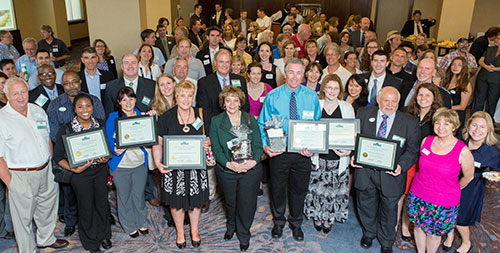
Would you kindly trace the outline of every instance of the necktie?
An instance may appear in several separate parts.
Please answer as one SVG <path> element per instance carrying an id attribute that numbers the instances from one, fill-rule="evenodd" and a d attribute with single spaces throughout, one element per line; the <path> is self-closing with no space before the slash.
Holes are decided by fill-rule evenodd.
<path id="1" fill-rule="evenodd" d="M 223 88 L 226 87 L 227 84 L 226 79 L 227 78 L 223 78 Z"/>
<path id="2" fill-rule="evenodd" d="M 216 23 L 219 24 L 220 15 L 217 13 L 216 14 Z"/>
<path id="3" fill-rule="evenodd" d="M 55 92 L 57 91 L 53 90 L 51 91 L 50 92 L 50 100 L 54 100 L 56 97 Z"/>
<path id="4" fill-rule="evenodd" d="M 422 33 L 421 26 L 420 24 L 422 23 L 417 23 L 417 28 L 418 34 Z"/>
<path id="5" fill-rule="evenodd" d="M 381 123 L 377 133 L 377 137 L 381 138 L 385 138 L 386 137 L 387 127 L 387 120 L 389 116 L 388 116 L 384 114 L 382 116 L 382 123 Z"/>
<path id="6" fill-rule="evenodd" d="M 361 41 L 361 46 L 364 46 L 365 44 L 365 32 L 362 32 Z"/>
<path id="7" fill-rule="evenodd" d="M 290 120 L 296 120 L 297 118 L 297 107 L 296 103 L 295 92 L 292 92 L 291 95 L 289 106 L 289 115 Z"/>
<path id="8" fill-rule="evenodd" d="M 377 81 L 379 80 L 375 79 L 374 80 L 373 79 L 374 83 L 374 84 L 371 90 L 370 99 L 370 103 L 371 105 L 375 105 L 376 103 L 377 87 Z"/>

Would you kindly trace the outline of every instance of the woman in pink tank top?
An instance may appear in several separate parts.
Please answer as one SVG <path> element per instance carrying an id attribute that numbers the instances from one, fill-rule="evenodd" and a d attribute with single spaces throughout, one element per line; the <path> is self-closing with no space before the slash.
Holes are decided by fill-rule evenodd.
<path id="1" fill-rule="evenodd" d="M 460 199 L 461 190 L 472 180 L 474 171 L 473 164 L 474 159 L 470 151 L 463 142 L 454 137 L 454 133 L 460 125 L 458 114 L 450 109 L 440 108 L 435 113 L 432 119 L 436 136 L 430 136 L 424 139 L 420 152 L 419 169 L 413 181 L 408 198 L 408 214 L 411 221 L 415 223 L 415 236 L 418 252 L 437 252 L 441 241 L 441 236 L 445 235 L 452 231 L 455 225 Z M 461 170 L 464 175 L 459 182 L 458 177 Z"/>

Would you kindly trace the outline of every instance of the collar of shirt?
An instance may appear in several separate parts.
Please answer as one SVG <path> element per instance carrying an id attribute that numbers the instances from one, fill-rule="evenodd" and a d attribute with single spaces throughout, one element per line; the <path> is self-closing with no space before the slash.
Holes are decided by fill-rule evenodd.
<path id="1" fill-rule="evenodd" d="M 388 137 L 390 132 L 395 118 L 396 112 L 395 110 L 391 115 L 386 115 L 388 116 L 387 121 L 387 126 L 385 139 L 386 138 Z M 375 133 L 376 135 L 381 124 L 383 119 L 382 116 L 384 113 L 379 109 L 377 112 L 377 116 Z"/>
<path id="2" fill-rule="evenodd" d="M 84 72 L 87 79 L 88 78 L 92 78 L 92 79 L 96 76 L 101 76 L 101 75 L 98 69 L 96 69 L 96 71 L 94 75 L 90 75 L 87 71 L 86 68 Z"/>
<path id="3" fill-rule="evenodd" d="M 374 77 L 373 72 L 371 75 L 370 73 L 370 78 L 368 88 L 368 89 L 370 93 L 374 83 L 375 78 L 377 81 L 377 92 L 381 89 L 387 73 L 385 72 L 383 72 L 385 73 L 378 77 Z"/>
<path id="4" fill-rule="evenodd" d="M 224 81 L 223 82 L 224 78 L 226 81 L 226 85 L 230 85 L 231 83 L 230 79 L 230 75 L 229 73 L 225 76 L 227 77 L 223 77 L 217 72 L 216 71 L 216 75 L 218 79 L 219 83 L 221 87 L 222 90 L 224 87 L 223 85 Z"/>
<path id="5" fill-rule="evenodd" d="M 135 76 L 137 77 L 133 80 L 129 80 L 124 77 L 123 76 L 125 87 L 126 87 L 130 86 L 128 85 L 131 81 L 133 83 L 133 87 L 131 87 L 135 90 L 133 91 L 136 92 L 138 84 L 138 80 L 139 76 Z"/>
<path id="6" fill-rule="evenodd" d="M 42 86 L 45 90 L 49 96 L 50 99 L 50 94 L 53 90 L 55 93 L 55 97 L 57 98 L 59 94 L 58 93 L 57 87 L 58 86 L 54 85 L 54 88 L 51 90 L 46 87 L 42 85 Z"/>
<path id="7" fill-rule="evenodd" d="M 416 80 L 413 85 L 408 94 L 405 100 L 404 107 L 408 106 L 411 99 L 412 98 L 415 91 L 415 88 L 418 82 L 418 80 Z"/>
<path id="8" fill-rule="evenodd" d="M 209 46 L 209 51 L 211 62 L 215 61 L 214 60 L 215 54 L 219 49 L 219 46 L 216 47 L 218 48 L 213 49 L 210 47 Z"/>

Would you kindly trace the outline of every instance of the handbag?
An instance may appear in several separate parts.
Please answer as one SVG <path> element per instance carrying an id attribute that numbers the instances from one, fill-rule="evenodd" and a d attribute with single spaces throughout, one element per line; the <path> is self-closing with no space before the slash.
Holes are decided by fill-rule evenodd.
<path id="1" fill-rule="evenodd" d="M 211 148 L 209 145 L 208 151 L 206 153 L 206 165 L 209 166 L 214 166 L 216 165 L 216 161 Z M 199 114 L 202 121 L 204 121 L 203 118 L 202 108 L 199 108 Z M 203 123 L 202 128 L 203 135 L 205 135 L 205 130 L 204 125 Z"/>
<path id="2" fill-rule="evenodd" d="M 52 172 L 54 175 L 54 181 L 56 182 L 69 184 L 71 181 L 71 177 L 72 179 L 73 172 L 67 170 L 59 166 L 55 161 L 51 159 L 52 165 Z M 69 128 L 65 126 L 64 125 L 66 134 L 67 134 L 71 133 Z"/>

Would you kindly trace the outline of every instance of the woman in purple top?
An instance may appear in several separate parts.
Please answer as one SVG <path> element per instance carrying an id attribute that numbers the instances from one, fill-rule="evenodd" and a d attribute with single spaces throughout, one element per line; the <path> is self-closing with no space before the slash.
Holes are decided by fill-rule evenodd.
<path id="1" fill-rule="evenodd" d="M 261 82 L 262 72 L 263 72 L 262 65 L 257 62 L 253 62 L 248 65 L 247 70 L 247 75 L 248 83 L 247 81 L 248 93 L 248 97 L 250 108 L 250 112 L 256 119 L 258 118 L 266 96 L 268 92 L 272 91 L 272 87 L 268 84 Z"/>
<path id="2" fill-rule="evenodd" d="M 432 120 L 436 136 L 429 136 L 424 139 L 420 150 L 419 169 L 413 181 L 408 198 L 408 213 L 410 220 L 415 223 L 415 237 L 418 252 L 436 252 L 441 242 L 441 236 L 448 234 L 454 229 L 460 200 L 461 190 L 473 179 L 474 167 L 474 158 L 465 144 L 453 135 L 460 125 L 458 114 L 452 109 L 440 108 L 434 114 Z M 464 176 L 458 181 L 460 171 Z"/>

